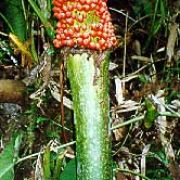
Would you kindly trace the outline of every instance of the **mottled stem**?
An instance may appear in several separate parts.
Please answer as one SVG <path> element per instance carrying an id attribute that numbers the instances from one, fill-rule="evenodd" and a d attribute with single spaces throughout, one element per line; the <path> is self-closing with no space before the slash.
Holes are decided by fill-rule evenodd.
<path id="1" fill-rule="evenodd" d="M 108 94 L 109 88 L 108 72 L 109 60 L 109 52 L 99 53 L 92 53 L 84 52 L 82 53 L 76 53 L 74 54 L 70 53 L 67 57 L 67 69 L 71 87 L 73 99 L 76 133 L 76 141 L 77 163 L 77 180 L 112 180 L 112 169 L 110 137 L 109 114 L 109 98 Z"/>

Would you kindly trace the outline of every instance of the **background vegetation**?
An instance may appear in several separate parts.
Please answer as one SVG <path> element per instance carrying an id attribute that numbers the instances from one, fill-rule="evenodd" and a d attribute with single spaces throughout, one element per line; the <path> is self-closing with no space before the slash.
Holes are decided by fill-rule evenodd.
<path id="1" fill-rule="evenodd" d="M 112 150 L 114 177 L 118 180 L 135 179 L 145 179 L 162 180 L 180 179 L 180 171 L 179 167 L 180 159 L 180 135 L 179 131 L 180 125 L 179 121 L 180 113 L 180 73 L 179 24 L 180 1 L 156 0 L 127 1 L 109 0 L 108 4 L 118 40 L 118 46 L 111 54 L 111 61 L 109 70 L 110 78 L 110 110 L 112 137 Z M 51 12 L 52 6 L 51 0 L 30 0 L 26 1 L 18 0 L 2 0 L 0 6 L 0 112 L 0 179 L 4 180 L 17 179 L 55 179 L 72 180 L 76 178 L 74 126 L 71 96 L 69 89 L 69 81 L 66 75 L 66 67 L 59 68 L 59 63 L 62 59 L 59 51 L 53 48 L 54 29 L 56 22 Z"/>

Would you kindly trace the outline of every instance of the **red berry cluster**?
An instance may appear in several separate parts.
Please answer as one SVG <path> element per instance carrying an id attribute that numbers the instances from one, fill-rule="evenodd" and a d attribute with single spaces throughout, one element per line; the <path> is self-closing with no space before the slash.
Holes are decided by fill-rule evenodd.
<path id="1" fill-rule="evenodd" d="M 56 39 L 54 40 L 54 44 L 57 49 L 63 46 L 74 47 L 86 48 L 96 50 L 105 50 L 110 48 L 116 45 L 117 43 L 115 35 L 113 26 L 111 22 L 111 18 L 106 5 L 107 0 L 53 0 L 53 5 L 54 5 L 53 9 L 54 15 L 58 20 L 56 32 Z"/>

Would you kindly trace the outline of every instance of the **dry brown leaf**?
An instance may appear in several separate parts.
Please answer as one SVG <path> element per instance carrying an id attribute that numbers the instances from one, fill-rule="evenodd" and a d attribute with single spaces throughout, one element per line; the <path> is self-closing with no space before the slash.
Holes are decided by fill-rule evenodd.
<path id="1" fill-rule="evenodd" d="M 116 141 L 119 141 L 124 138 L 124 137 L 126 133 L 126 127 L 121 127 L 123 128 L 118 128 L 114 130 L 113 129 L 114 136 Z M 115 120 L 112 125 L 112 127 L 118 124 L 122 123 L 123 122 L 118 119 L 115 119 Z"/>
<path id="2" fill-rule="evenodd" d="M 118 171 L 116 174 L 116 180 L 128 180 L 128 179 L 122 172 Z"/>
<path id="3" fill-rule="evenodd" d="M 178 24 L 174 23 L 170 26 L 170 33 L 168 39 L 167 48 L 167 52 L 166 52 L 168 57 L 166 66 L 169 67 L 171 65 L 173 56 L 174 56 L 174 50 L 176 42 L 178 35 Z"/>
<path id="4" fill-rule="evenodd" d="M 15 46 L 14 51 L 18 53 L 19 51 L 21 54 L 21 66 L 23 67 L 28 66 L 30 69 L 32 66 L 33 59 L 31 54 L 29 50 L 28 49 L 28 45 L 27 41 L 26 43 L 24 43 L 15 35 L 11 33 L 9 35 L 10 40 L 12 41 Z"/>

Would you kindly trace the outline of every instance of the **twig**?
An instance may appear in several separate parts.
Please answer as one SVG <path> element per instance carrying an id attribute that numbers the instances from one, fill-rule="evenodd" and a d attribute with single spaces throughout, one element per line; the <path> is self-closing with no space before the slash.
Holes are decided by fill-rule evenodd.
<path id="1" fill-rule="evenodd" d="M 167 105 L 159 101 L 159 100 L 156 96 L 152 95 L 152 98 L 156 104 L 164 106 L 164 107 L 177 117 L 180 118 L 180 114 L 176 112 Z M 163 113 L 164 113 L 164 112 L 163 111 Z"/>
<path id="2" fill-rule="evenodd" d="M 143 120 L 145 116 L 143 114 L 142 116 L 136 117 L 132 119 L 126 121 L 110 128 L 110 130 L 112 130 L 123 127 L 124 126 L 128 125 L 132 123 L 136 123 L 135 122 Z M 176 117 L 178 117 L 176 118 L 180 117 L 180 113 L 175 113 L 177 114 L 172 113 L 174 114 L 168 112 L 165 112 L 157 114 L 160 116 Z"/>
<path id="3" fill-rule="evenodd" d="M 110 130 L 114 130 L 115 129 L 128 125 L 132 123 L 135 123 L 136 122 L 144 119 L 144 115 L 141 116 L 137 117 L 136 117 L 132 119 L 129 120 L 117 125 L 110 128 Z"/>
<path id="4" fill-rule="evenodd" d="M 127 19 L 128 15 L 128 11 L 127 14 L 125 21 L 125 26 L 124 41 L 124 45 L 123 60 L 123 66 L 122 69 L 123 67 L 122 72 L 123 79 L 125 77 L 126 73 L 126 58 L 127 46 L 126 48 L 127 42 L 126 41 L 127 35 L 127 31 L 128 17 Z M 124 91 L 125 87 L 125 82 L 122 82 L 122 93 Z"/>
<path id="5" fill-rule="evenodd" d="M 0 35 L 7 37 L 8 37 L 8 34 L 4 33 L 5 32 L 0 31 Z"/>
<path id="6" fill-rule="evenodd" d="M 4 21 L 7 25 L 11 32 L 14 33 L 13 27 L 11 25 L 5 16 L 0 12 L 0 16 Z"/>
<path id="7" fill-rule="evenodd" d="M 142 17 L 137 20 L 135 20 L 133 24 L 129 27 L 129 32 L 133 27 L 134 26 L 147 18 L 151 18 L 149 17 L 154 16 L 154 13 L 150 14 L 148 14 Z M 163 15 L 157 14 L 156 15 L 156 16 L 161 18 L 162 16 Z"/>
<path id="8" fill-rule="evenodd" d="M 128 75 L 128 77 L 131 76 L 138 74 L 140 72 L 150 65 L 152 64 L 150 63 L 149 63 L 145 65 L 140 68 L 132 73 Z"/>
<path id="9" fill-rule="evenodd" d="M 128 11 L 127 14 L 125 23 L 125 27 L 124 40 L 124 46 L 123 59 L 123 72 L 122 73 L 123 77 L 125 77 L 125 73 L 127 72 L 125 72 L 126 68 L 126 55 L 127 49 L 126 44 L 127 44 L 126 40 L 127 36 L 127 32 L 128 18 L 127 19 L 128 15 Z"/>
<path id="10" fill-rule="evenodd" d="M 45 152 L 39 152 L 37 153 L 31 154 L 22 158 L 21 157 L 18 161 L 17 159 L 17 162 L 14 163 L 17 164 L 31 158 L 38 156 L 39 154 L 43 154 Z"/>
<path id="11" fill-rule="evenodd" d="M 175 117 L 179 118 L 180 117 L 180 113 L 176 112 L 176 114 L 168 112 L 159 112 L 158 115 L 161 116 Z"/>
<path id="12" fill-rule="evenodd" d="M 151 59 L 148 57 L 136 55 L 135 55 L 131 56 L 131 58 L 132 60 L 136 60 L 141 61 L 147 63 L 151 63 Z"/>
<path id="13" fill-rule="evenodd" d="M 145 176 L 140 173 L 137 173 L 131 170 L 118 168 L 116 170 L 128 173 L 138 176 L 146 180 L 151 180 L 151 179 Z"/>
<path id="14" fill-rule="evenodd" d="M 51 121 L 52 123 L 60 127 L 61 128 L 63 128 L 62 125 L 52 120 Z M 64 126 L 64 129 L 72 133 L 73 131 L 68 128 Z"/>
<path id="15" fill-rule="evenodd" d="M 136 20 L 129 16 L 125 13 L 124 14 L 123 10 L 118 10 L 114 8 L 112 8 L 110 7 L 109 9 L 116 12 L 121 14 L 129 19 L 135 23 L 136 23 Z"/>
<path id="16" fill-rule="evenodd" d="M 141 159 L 140 162 L 141 160 L 140 166 L 141 164 L 141 174 L 145 176 L 146 174 L 146 156 L 150 149 L 151 145 L 152 144 L 148 144 L 144 146 L 142 153 Z"/>
<path id="17" fill-rule="evenodd" d="M 24 157 L 19 159 L 15 164 L 17 164 L 28 159 L 35 157 L 41 154 L 44 154 L 44 151 L 36 153 L 35 153 Z M 57 146 L 57 151 L 58 151 L 63 148 L 67 147 L 76 143 L 76 141 L 73 141 L 62 145 L 58 147 Z"/>

